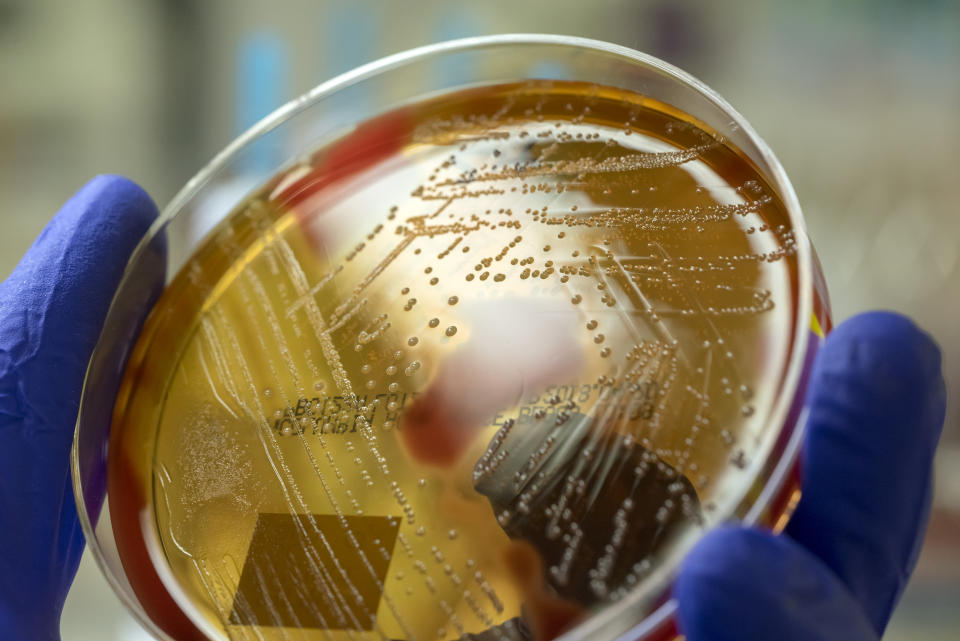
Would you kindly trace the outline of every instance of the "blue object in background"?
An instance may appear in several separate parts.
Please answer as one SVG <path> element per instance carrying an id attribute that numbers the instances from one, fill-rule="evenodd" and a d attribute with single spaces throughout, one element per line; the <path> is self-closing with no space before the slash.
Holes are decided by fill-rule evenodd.
<path id="1" fill-rule="evenodd" d="M 321 36 L 318 40 L 320 48 L 318 54 L 320 59 L 322 72 L 318 82 L 325 81 L 376 59 L 383 55 L 381 40 L 383 33 L 383 23 L 382 12 L 377 9 L 377 3 L 366 0 L 354 0 L 356 1 L 332 7 L 329 11 L 322 15 Z M 369 106 L 371 99 L 368 87 L 362 85 L 350 87 L 348 95 L 359 110 Z"/>
<path id="2" fill-rule="evenodd" d="M 325 79 L 338 75 L 375 59 L 381 51 L 379 45 L 381 34 L 381 14 L 371 0 L 357 0 L 333 7 L 323 15 L 319 43 L 321 48 L 319 52 Z"/>
<path id="3" fill-rule="evenodd" d="M 530 67 L 527 73 L 529 77 L 539 79 L 548 79 L 561 80 L 566 78 L 566 68 L 560 63 L 544 61 Z"/>
<path id="4" fill-rule="evenodd" d="M 451 5 L 438 13 L 434 22 L 430 42 L 440 42 L 481 35 L 485 33 L 484 21 L 478 12 L 470 8 L 457 5 Z M 474 76 L 473 67 L 477 62 L 477 54 L 470 52 L 463 52 L 454 57 L 446 57 L 436 62 L 435 75 L 442 86 L 455 86 L 461 83 L 462 79 Z"/>
<path id="5" fill-rule="evenodd" d="M 235 122 L 236 136 L 245 131 L 278 108 L 290 98 L 289 77 L 290 64 L 288 46 L 277 34 L 262 31 L 249 34 L 242 40 L 237 53 L 235 86 L 236 90 L 236 117 Z M 283 141 L 269 135 L 252 144 L 245 152 L 240 164 L 243 168 L 253 172 L 271 170 L 282 162 Z"/>

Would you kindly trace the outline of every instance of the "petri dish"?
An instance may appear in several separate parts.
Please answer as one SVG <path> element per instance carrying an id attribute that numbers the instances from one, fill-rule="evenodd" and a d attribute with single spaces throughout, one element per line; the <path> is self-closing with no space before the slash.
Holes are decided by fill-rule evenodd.
<path id="1" fill-rule="evenodd" d="M 685 552 L 710 528 L 732 521 L 781 529 L 799 498 L 797 461 L 806 375 L 830 321 L 826 288 L 793 189 L 771 151 L 737 112 L 705 85 L 661 60 L 608 43 L 559 36 L 509 35 L 451 41 L 392 56 L 340 76 L 278 110 L 229 146 L 182 189 L 132 256 L 87 372 L 72 454 L 77 507 L 91 551 L 115 591 L 146 629 L 161 640 L 287 639 L 440 641 L 457 639 L 674 639 L 670 584 Z"/>

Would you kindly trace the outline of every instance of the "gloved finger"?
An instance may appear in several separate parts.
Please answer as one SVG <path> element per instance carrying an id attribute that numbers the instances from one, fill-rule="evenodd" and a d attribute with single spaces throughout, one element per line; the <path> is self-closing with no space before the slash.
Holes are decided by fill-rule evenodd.
<path id="1" fill-rule="evenodd" d="M 686 558 L 674 587 L 681 630 L 689 641 L 876 641 L 877 637 L 856 600 L 834 574 L 814 555 L 789 538 L 755 530 L 724 527 L 707 535 Z"/>
<path id="2" fill-rule="evenodd" d="M 802 461 L 802 498 L 786 532 L 821 559 L 843 582 L 859 602 L 877 634 L 881 634 L 915 564 L 930 510 L 932 460 L 944 420 L 945 394 L 939 350 L 932 340 L 909 320 L 893 313 L 874 312 L 849 319 L 829 336 L 814 368 L 809 399 L 810 411 Z"/>

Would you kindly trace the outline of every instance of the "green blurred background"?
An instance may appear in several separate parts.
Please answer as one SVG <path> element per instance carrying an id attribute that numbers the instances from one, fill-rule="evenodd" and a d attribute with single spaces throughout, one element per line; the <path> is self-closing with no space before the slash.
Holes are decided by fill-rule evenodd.
<path id="1" fill-rule="evenodd" d="M 272 109 L 338 73 L 390 53 L 455 37 L 504 32 L 548 32 L 592 37 L 640 49 L 686 69 L 722 94 L 747 117 L 778 155 L 796 187 L 827 276 L 837 321 L 868 308 L 890 308 L 913 315 L 943 346 L 950 399 L 946 430 L 937 459 L 935 507 L 921 562 L 885 639 L 909 641 L 960 639 L 960 283 L 960 162 L 960 3 L 950 0 L 866 0 L 786 2 L 690 0 L 491 0 L 468 2 L 449 0 L 289 0 L 269 2 L 244 0 L 0 0 L 0 277 L 5 277 L 59 205 L 94 173 L 122 173 L 141 183 L 161 206 L 225 144 Z M 86 556 L 63 615 L 63 641 L 148 641 L 148 637 L 126 613 Z"/>

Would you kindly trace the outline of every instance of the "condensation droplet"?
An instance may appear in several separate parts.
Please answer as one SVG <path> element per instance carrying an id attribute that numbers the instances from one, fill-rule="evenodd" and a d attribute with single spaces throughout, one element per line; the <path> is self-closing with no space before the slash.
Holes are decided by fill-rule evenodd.
<path id="1" fill-rule="evenodd" d="M 457 327 L 455 326 L 450 326 L 446 328 L 445 332 L 446 336 L 450 337 L 454 336 L 457 332 Z"/>
<path id="2" fill-rule="evenodd" d="M 438 318 L 433 318 L 429 320 L 428 325 L 431 328 L 435 328 L 439 325 L 439 321 L 440 322 Z"/>

